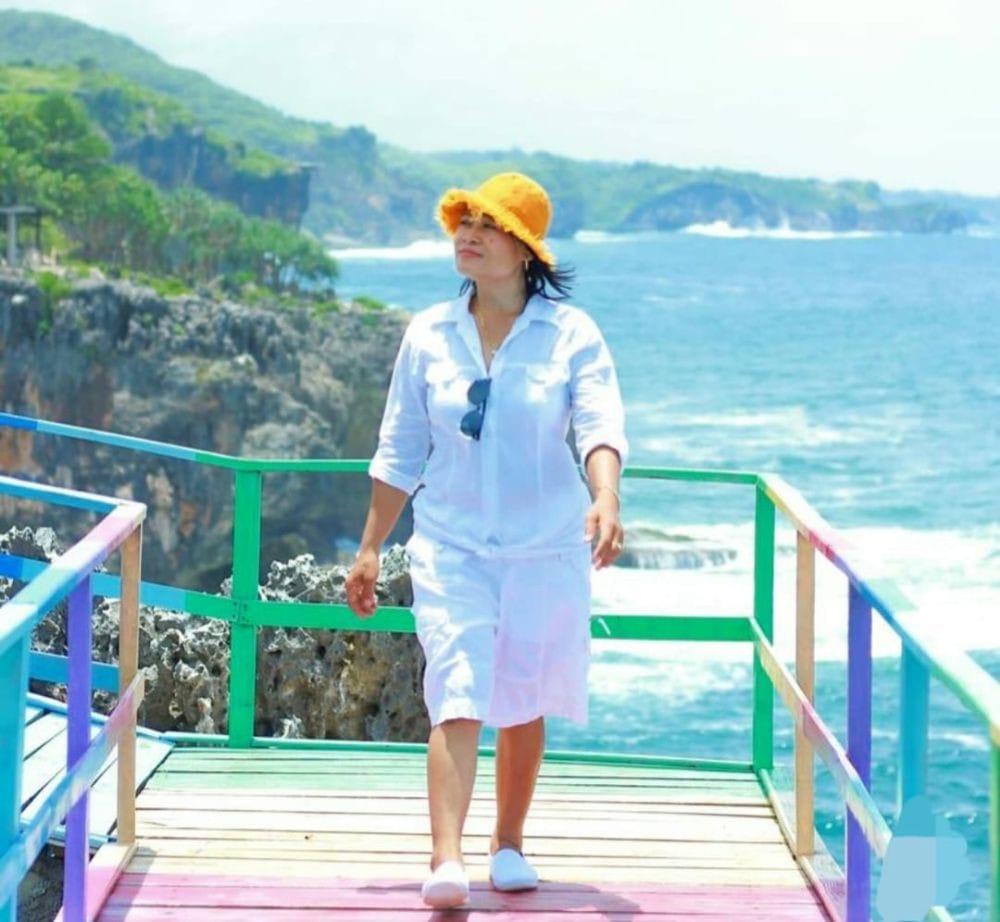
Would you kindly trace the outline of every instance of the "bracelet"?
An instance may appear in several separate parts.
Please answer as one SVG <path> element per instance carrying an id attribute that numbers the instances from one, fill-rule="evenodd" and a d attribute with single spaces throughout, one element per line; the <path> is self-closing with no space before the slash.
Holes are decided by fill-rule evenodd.
<path id="1" fill-rule="evenodd" d="M 615 497 L 618 503 L 619 507 L 621 506 L 621 499 L 619 494 L 617 490 L 609 485 L 600 485 L 595 488 L 595 494 L 601 490 L 607 490 L 611 492 Z"/>

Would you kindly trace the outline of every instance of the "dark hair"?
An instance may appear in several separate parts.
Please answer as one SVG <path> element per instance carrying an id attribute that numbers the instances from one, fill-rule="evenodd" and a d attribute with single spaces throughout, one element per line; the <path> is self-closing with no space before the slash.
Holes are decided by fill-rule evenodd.
<path id="1" fill-rule="evenodd" d="M 533 256 L 525 270 L 528 299 L 536 294 L 551 300 L 562 300 L 569 297 L 575 280 L 575 269 L 570 265 L 551 267 Z M 464 294 L 475 283 L 470 279 L 465 277 L 460 288 L 460 294 Z"/>

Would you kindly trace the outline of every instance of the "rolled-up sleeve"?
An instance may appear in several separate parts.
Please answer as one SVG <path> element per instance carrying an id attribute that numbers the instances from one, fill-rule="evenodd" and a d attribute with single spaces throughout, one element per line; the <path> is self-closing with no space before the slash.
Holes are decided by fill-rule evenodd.
<path id="1" fill-rule="evenodd" d="M 625 433 L 624 409 L 612 356 L 596 324 L 588 318 L 578 332 L 578 345 L 571 358 L 571 381 L 572 423 L 576 445 L 581 461 L 585 462 L 591 451 L 603 444 L 617 451 L 623 468 L 627 462 L 629 447 Z"/>
<path id="2" fill-rule="evenodd" d="M 404 335 L 394 365 L 379 434 L 378 447 L 368 467 L 369 475 L 409 494 L 413 493 L 418 486 L 430 449 L 430 430 L 426 407 L 425 381 L 420 371 L 417 351 L 412 338 L 412 323 Z"/>

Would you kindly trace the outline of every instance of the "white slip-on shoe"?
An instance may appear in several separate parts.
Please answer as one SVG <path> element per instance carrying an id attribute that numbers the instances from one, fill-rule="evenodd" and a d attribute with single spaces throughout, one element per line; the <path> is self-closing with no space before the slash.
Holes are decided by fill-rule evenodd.
<path id="1" fill-rule="evenodd" d="M 457 907 L 464 903 L 469 898 L 469 882 L 463 866 L 457 861 L 443 861 L 423 883 L 421 891 L 423 902 L 434 909 L 445 909 Z"/>
<path id="2" fill-rule="evenodd" d="M 532 889 L 538 887 L 538 874 L 522 853 L 513 848 L 506 847 L 500 849 L 490 857 L 490 880 L 495 890 L 502 891 L 514 891 Z"/>

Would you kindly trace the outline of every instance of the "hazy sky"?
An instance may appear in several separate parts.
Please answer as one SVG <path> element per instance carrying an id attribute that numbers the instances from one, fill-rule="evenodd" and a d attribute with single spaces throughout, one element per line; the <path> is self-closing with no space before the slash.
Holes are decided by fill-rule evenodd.
<path id="1" fill-rule="evenodd" d="M 546 0 L 475 2 L 428 0 L 19 0 L 16 8 L 59 12 L 130 37 L 175 65 L 188 66 L 292 114 L 342 125 L 364 124 L 384 140 L 414 149 L 503 148 L 543 149 L 583 158 L 654 161 L 689 166 L 721 166 L 781 175 L 876 179 L 889 188 L 941 188 L 1000 196 L 1000 0 Z"/>

